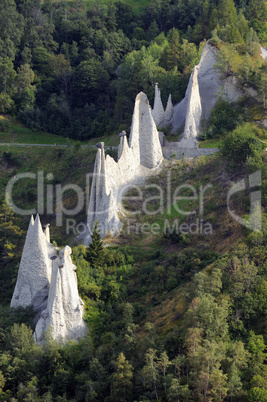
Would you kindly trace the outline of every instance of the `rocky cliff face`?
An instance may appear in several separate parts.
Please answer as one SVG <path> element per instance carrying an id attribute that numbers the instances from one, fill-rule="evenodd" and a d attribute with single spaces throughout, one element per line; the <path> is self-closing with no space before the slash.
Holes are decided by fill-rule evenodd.
<path id="1" fill-rule="evenodd" d="M 202 52 L 200 62 L 194 69 L 191 75 L 185 97 L 182 101 L 173 107 L 172 125 L 174 132 L 185 125 L 187 116 L 195 113 L 194 109 L 196 105 L 196 102 L 192 102 L 192 82 L 194 79 L 194 88 L 196 89 L 198 84 L 198 91 L 194 90 L 194 94 L 199 93 L 200 101 L 200 105 L 197 109 L 201 108 L 201 120 L 206 119 L 209 117 L 211 111 L 218 99 L 219 94 L 221 94 L 230 101 L 237 101 L 243 94 L 241 90 L 237 88 L 236 84 L 235 77 L 227 77 L 226 79 L 222 80 L 219 72 L 215 66 L 217 62 L 216 55 L 218 51 L 216 48 L 207 43 Z M 194 135 L 196 138 L 200 131 L 200 125 L 196 125 Z M 188 131 L 185 130 L 185 136 L 188 136 Z"/>
<path id="2" fill-rule="evenodd" d="M 158 126 L 163 127 L 172 126 L 173 132 L 183 129 L 181 141 L 174 143 L 169 143 L 161 135 L 161 140 L 164 156 L 168 158 L 168 155 L 175 154 L 179 157 L 193 157 L 205 152 L 197 148 L 197 138 L 201 131 L 203 119 L 208 120 L 212 109 L 221 95 L 230 101 L 236 101 L 245 94 L 237 87 L 236 78 L 233 76 L 221 79 L 220 73 L 216 67 L 218 50 L 207 42 L 203 49 L 199 64 L 192 71 L 184 99 L 179 103 L 173 106 L 170 97 L 165 111 L 164 111 L 160 96 L 160 90 L 156 84 L 155 89 L 155 99 L 153 113 L 153 118 Z M 263 59 L 266 55 L 267 51 L 261 47 L 261 52 Z M 212 150 L 213 153 L 218 150 Z"/>
<path id="3" fill-rule="evenodd" d="M 38 320 L 35 331 L 35 340 L 43 343 L 45 334 L 48 330 L 54 339 L 59 340 L 75 340 L 84 335 L 87 330 L 82 318 L 83 311 L 82 302 L 79 297 L 78 292 L 76 275 L 74 271 L 75 267 L 72 263 L 71 258 L 71 249 L 67 246 L 60 252 L 58 258 L 56 248 L 49 241 L 49 227 L 45 226 L 45 234 L 43 231 L 38 214 L 35 220 L 31 217 L 19 269 L 16 286 L 14 292 L 11 303 L 11 307 L 24 307 L 32 305 L 36 314 Z"/>

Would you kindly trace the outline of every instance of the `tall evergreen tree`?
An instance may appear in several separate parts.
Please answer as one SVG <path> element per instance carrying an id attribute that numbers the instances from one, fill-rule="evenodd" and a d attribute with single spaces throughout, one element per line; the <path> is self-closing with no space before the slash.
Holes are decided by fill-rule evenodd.
<path id="1" fill-rule="evenodd" d="M 266 109 L 267 103 L 267 73 L 263 72 L 261 75 L 259 85 L 258 83 L 259 95 L 261 101 L 262 101 L 264 109 Z"/>
<path id="2" fill-rule="evenodd" d="M 180 53 L 179 33 L 177 29 L 173 29 L 171 32 L 171 37 L 169 43 L 169 47 L 167 51 L 167 64 L 168 70 L 172 70 L 174 67 L 178 67 Z"/>
<path id="3" fill-rule="evenodd" d="M 219 19 L 220 26 L 224 26 L 234 24 L 238 23 L 237 22 L 237 13 L 234 2 L 233 0 L 220 0 L 218 5 L 218 9 Z"/>
<path id="4" fill-rule="evenodd" d="M 86 255 L 86 260 L 90 263 L 93 268 L 100 267 L 102 266 L 104 260 L 104 256 L 103 249 L 104 251 L 103 243 L 98 227 L 98 222 L 96 221 L 94 225 L 92 236 L 92 242 L 89 244 Z"/>
<path id="5" fill-rule="evenodd" d="M 111 395 L 112 401 L 120 402 L 124 402 L 132 400 L 132 386 L 133 368 L 131 364 L 126 359 L 123 353 L 120 353 L 115 363 L 115 371 L 111 377 Z"/>

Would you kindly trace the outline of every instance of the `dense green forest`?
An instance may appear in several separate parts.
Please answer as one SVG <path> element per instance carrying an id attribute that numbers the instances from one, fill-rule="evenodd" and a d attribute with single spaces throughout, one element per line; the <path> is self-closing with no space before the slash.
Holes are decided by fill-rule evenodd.
<path id="1" fill-rule="evenodd" d="M 218 66 L 223 77 L 234 74 L 240 87 L 257 89 L 258 99 L 244 98 L 234 105 L 220 98 L 201 134 L 201 140 L 221 140 L 221 153 L 191 160 L 169 160 L 159 174 L 148 179 L 148 183 L 164 186 L 167 172 L 171 173 L 173 188 L 188 182 L 196 187 L 212 183 L 212 189 L 204 195 L 205 208 L 204 222 L 212 222 L 213 236 L 173 233 L 163 229 L 163 221 L 167 216 L 172 224 L 177 217 L 174 213 L 162 215 L 139 215 L 134 218 L 137 224 L 158 224 L 161 230 L 154 236 L 129 231 L 126 222 L 118 238 L 107 236 L 102 242 L 96 228 L 90 248 L 75 244 L 72 236 L 67 236 L 63 229 L 55 226 L 56 214 L 41 216 L 41 220 L 51 222 L 51 241 L 61 247 L 70 244 L 73 248 L 73 260 L 77 268 L 79 293 L 85 304 L 85 318 L 89 331 L 85 339 L 63 345 L 52 340 L 48 333 L 45 346 L 35 345 L 33 340 L 34 316 L 32 309 L 9 309 L 29 218 L 15 215 L 4 200 L 4 190 L 10 178 L 22 172 L 43 170 L 45 174 L 53 171 L 53 184 L 77 183 L 86 191 L 85 174 L 92 171 L 95 152 L 76 143 L 65 148 L 33 149 L 0 148 L 0 401 L 66 401 L 119 402 L 136 401 L 189 402 L 200 401 L 267 402 L 267 180 L 266 129 L 255 122 L 264 116 L 267 99 L 267 68 L 260 55 L 259 45 L 267 45 L 267 2 L 262 0 L 155 0 L 136 7 L 130 1 L 118 2 L 14 0 L 0 0 L 0 113 L 18 119 L 33 130 L 43 130 L 77 140 L 89 139 L 129 128 L 135 96 L 142 89 L 153 102 L 155 81 L 160 85 L 164 106 L 171 91 L 174 103 L 183 98 L 193 66 L 197 64 L 206 40 L 219 49 Z M 254 219 L 262 222 L 261 230 L 255 232 L 233 220 L 227 210 L 227 192 L 232 185 L 261 170 L 262 208 L 256 211 Z M 14 187 L 15 200 L 21 207 L 30 208 L 35 204 L 37 190 L 30 180 Z M 232 201 L 232 208 L 249 223 L 250 193 L 246 190 L 237 194 Z M 75 201 L 70 193 L 66 193 L 64 201 L 70 207 Z M 0 129 L 9 131 L 8 122 L 0 120 Z M 179 216 L 181 223 L 190 224 L 190 216 Z M 84 209 L 76 218 L 81 223 L 87 213 Z M 155 194 L 152 187 L 142 191 L 151 197 Z M 192 200 L 191 208 L 197 207 Z"/>
<path id="2" fill-rule="evenodd" d="M 251 84 L 260 88 L 265 99 L 266 93 L 266 73 L 258 59 L 259 43 L 267 43 L 267 11 L 266 2 L 262 0 L 241 1 L 225 0 L 155 0 L 137 11 L 126 2 L 88 3 L 83 0 L 55 2 L 48 0 L 2 0 L 0 6 L 0 113 L 14 114 L 29 127 L 77 139 L 86 139 L 129 128 L 134 100 L 137 93 L 142 89 L 153 101 L 154 85 L 157 81 L 162 91 L 163 104 L 166 104 L 168 93 L 172 93 L 174 104 L 183 98 L 192 67 L 198 62 L 205 40 L 212 38 L 212 43 L 222 48 L 220 64 L 223 73 L 237 75 L 241 85 Z"/>

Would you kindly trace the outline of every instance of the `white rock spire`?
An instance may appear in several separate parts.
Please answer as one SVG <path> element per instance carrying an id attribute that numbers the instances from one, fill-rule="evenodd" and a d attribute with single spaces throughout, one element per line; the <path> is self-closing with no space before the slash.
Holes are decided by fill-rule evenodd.
<path id="1" fill-rule="evenodd" d="M 96 220 L 99 224 L 99 229 L 102 236 L 108 231 L 112 232 L 118 229 L 121 225 L 114 206 L 114 196 L 111 190 L 113 183 L 110 174 L 110 169 L 107 169 L 107 165 L 105 156 L 104 143 L 99 143 L 94 168 L 93 178 L 91 188 L 88 212 L 87 217 L 87 227 L 90 228 L 90 235 Z"/>
<path id="2" fill-rule="evenodd" d="M 144 93 L 140 92 L 136 98 L 129 141 L 129 146 L 125 132 L 120 133 L 120 143 L 118 151 L 118 163 L 108 155 L 105 158 L 104 144 L 98 145 L 98 149 L 95 162 L 87 219 L 88 233 L 84 240 L 85 245 L 89 244 L 94 223 L 97 219 L 102 236 L 108 231 L 113 234 L 119 230 L 122 226 L 118 213 L 122 213 L 121 200 L 123 192 L 130 182 L 132 183 L 138 178 L 147 176 L 154 169 L 160 166 L 163 159 L 162 150 L 159 139 L 159 135 L 154 121 L 148 99 Z"/>
<path id="3" fill-rule="evenodd" d="M 158 128 L 164 121 L 164 110 L 161 98 L 161 92 L 159 88 L 158 87 L 158 83 L 156 83 L 155 86 L 155 93 L 154 104 L 152 112 L 152 115 L 156 125 Z"/>
<path id="4" fill-rule="evenodd" d="M 194 69 L 191 75 L 186 93 L 184 99 L 173 107 L 173 114 L 171 124 L 172 122 L 173 131 L 175 132 L 179 129 L 183 128 L 187 116 L 191 114 L 192 106 L 196 108 L 196 103 L 199 103 L 197 94 L 197 102 L 190 102 L 190 97 L 193 81 L 195 81 L 196 70 L 197 68 L 197 74 L 198 88 L 201 106 L 201 119 L 208 119 L 212 109 L 221 95 L 226 99 L 230 101 L 236 101 L 245 94 L 237 87 L 234 77 L 227 77 L 224 79 L 221 78 L 220 73 L 215 67 L 217 63 L 217 55 L 219 50 L 208 42 L 204 45 L 199 64 Z M 189 136 L 188 127 L 184 135 Z M 197 128 L 196 120 L 194 124 Z M 197 110 L 197 115 L 200 113 Z"/>
<path id="5" fill-rule="evenodd" d="M 157 127 L 165 127 L 171 123 L 172 116 L 173 112 L 173 106 L 170 94 L 168 100 L 165 112 L 164 109 L 161 98 L 161 93 L 157 83 L 155 85 L 155 89 L 154 106 L 152 111 L 152 115 L 155 123 Z"/>
<path id="6" fill-rule="evenodd" d="M 54 339 L 63 341 L 68 339 L 75 340 L 84 335 L 86 331 L 86 327 L 82 319 L 83 309 L 83 303 L 78 295 L 77 280 L 74 266 L 71 260 L 71 249 L 67 246 L 60 252 L 58 258 L 56 248 L 49 243 L 47 229 L 50 226 L 45 226 L 46 235 L 43 231 L 38 214 L 35 220 L 31 217 L 19 269 L 16 286 L 14 292 L 11 303 L 11 307 L 26 307 L 32 305 L 36 313 L 37 323 L 35 331 L 35 340 L 43 343 L 45 331 L 49 331 Z"/>
<path id="7" fill-rule="evenodd" d="M 129 143 L 134 155 L 136 164 L 140 164 L 150 169 L 159 166 L 162 161 L 162 152 L 159 140 L 158 132 L 152 114 L 147 96 L 141 91 L 136 98 Z"/>
<path id="8" fill-rule="evenodd" d="M 198 68 L 195 66 L 191 75 L 187 90 L 188 94 L 188 100 L 184 131 L 183 138 L 188 139 L 196 139 L 200 131 L 201 118 L 202 112 L 201 101 L 199 92 L 198 77 Z"/>
<path id="9" fill-rule="evenodd" d="M 168 98 L 167 104 L 164 116 L 164 127 L 165 127 L 171 124 L 172 117 L 173 113 L 173 106 L 171 94 L 170 94 Z"/>
<path id="10" fill-rule="evenodd" d="M 51 277 L 51 262 L 49 258 L 49 252 L 51 251 L 46 238 L 43 232 L 39 217 L 39 215 L 37 215 L 34 223 L 32 216 L 31 218 L 28 230 L 20 264 L 16 286 L 11 303 L 11 307 L 25 307 L 31 305 L 33 305 L 35 311 L 40 311 L 46 303 L 48 295 L 49 285 Z"/>
<path id="11" fill-rule="evenodd" d="M 85 335 L 86 331 L 86 326 L 83 320 L 83 303 L 78 294 L 77 281 L 75 270 L 77 268 L 72 264 L 71 255 L 72 249 L 68 246 L 67 246 L 59 252 L 59 258 L 53 260 L 51 284 L 47 306 L 47 308 L 42 312 L 34 333 L 36 342 L 43 342 L 45 338 L 45 333 L 48 331 L 52 338 L 58 341 L 73 340 L 77 340 Z"/>

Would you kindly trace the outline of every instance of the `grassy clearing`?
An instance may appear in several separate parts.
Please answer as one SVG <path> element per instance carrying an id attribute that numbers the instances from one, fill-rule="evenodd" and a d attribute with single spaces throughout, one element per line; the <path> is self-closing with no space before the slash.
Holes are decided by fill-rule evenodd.
<path id="1" fill-rule="evenodd" d="M 39 131 L 34 131 L 28 128 L 23 124 L 8 116 L 0 115 L 0 143 L 21 144 L 37 144 L 60 145 L 72 145 L 76 143 L 76 140 L 67 138 L 53 134 L 45 132 Z M 112 134 L 84 141 L 80 141 L 81 145 L 94 145 L 100 142 L 105 142 L 106 145 L 113 146 L 117 146 L 119 143 L 119 138 L 117 134 Z M 7 123 L 7 128 L 1 131 L 1 122 Z"/>
<path id="2" fill-rule="evenodd" d="M 82 144 L 92 145 L 96 145 L 99 142 L 103 142 L 108 146 L 118 146 L 120 141 L 119 136 L 116 134 L 111 134 L 113 135 L 108 135 L 96 138 L 93 138 L 89 140 Z"/>
<path id="3" fill-rule="evenodd" d="M 34 131 L 28 128 L 23 124 L 8 116 L 0 115 L 0 122 L 6 122 L 8 125 L 6 129 L 2 131 L 0 125 L 0 143 L 14 143 L 37 144 L 66 145 L 75 143 L 75 140 L 68 139 L 61 136 L 56 135 L 45 132 L 39 131 Z"/>
<path id="4" fill-rule="evenodd" d="M 221 149 L 223 144 L 224 138 L 220 138 L 216 139 L 212 139 L 203 141 L 200 141 L 198 144 L 199 148 L 217 148 Z"/>

